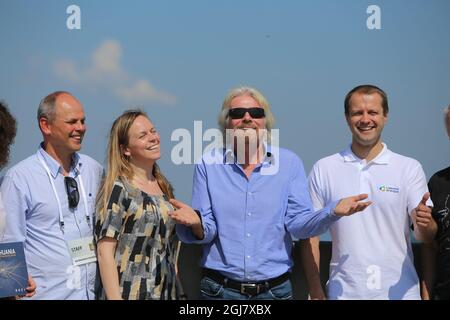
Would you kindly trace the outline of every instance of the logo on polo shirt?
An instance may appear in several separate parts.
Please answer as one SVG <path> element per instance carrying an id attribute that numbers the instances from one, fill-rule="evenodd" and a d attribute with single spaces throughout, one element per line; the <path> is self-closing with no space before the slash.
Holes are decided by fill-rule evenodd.
<path id="1" fill-rule="evenodd" d="M 383 185 L 379 187 L 379 190 L 383 192 L 386 192 L 399 193 L 399 189 L 398 187 L 394 187 Z"/>

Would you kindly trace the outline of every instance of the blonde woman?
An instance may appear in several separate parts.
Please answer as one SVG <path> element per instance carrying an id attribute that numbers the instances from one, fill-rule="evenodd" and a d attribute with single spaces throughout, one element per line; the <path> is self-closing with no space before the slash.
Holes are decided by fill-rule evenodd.
<path id="1" fill-rule="evenodd" d="M 153 124 L 144 112 L 137 110 L 131 110 L 123 113 L 114 123 L 111 129 L 108 148 L 108 170 L 97 199 L 97 219 L 95 233 L 102 286 L 101 299 L 177 299 L 181 293 L 176 277 L 176 261 L 179 244 L 175 230 L 175 224 L 168 214 L 175 209 L 169 201 L 173 196 L 173 188 L 161 172 L 156 162 L 160 157 L 160 138 Z"/>

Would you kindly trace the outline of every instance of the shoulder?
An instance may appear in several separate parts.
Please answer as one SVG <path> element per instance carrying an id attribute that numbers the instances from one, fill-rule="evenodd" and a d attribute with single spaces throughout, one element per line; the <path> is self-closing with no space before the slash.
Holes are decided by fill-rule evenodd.
<path id="1" fill-rule="evenodd" d="M 313 166 L 313 170 L 316 169 L 320 169 L 324 170 L 328 168 L 332 168 L 336 166 L 336 164 L 343 162 L 343 155 L 340 153 L 336 153 L 322 158 L 315 162 Z"/>
<path id="2" fill-rule="evenodd" d="M 21 161 L 15 165 L 13 166 L 6 172 L 5 177 L 22 177 L 26 179 L 27 178 L 36 173 L 36 169 L 41 167 L 41 166 L 38 159 L 36 155 L 32 155 L 27 158 Z"/>
<path id="3" fill-rule="evenodd" d="M 390 150 L 389 151 L 390 163 L 393 165 L 406 170 L 410 170 L 414 168 L 422 170 L 422 167 L 419 161 L 413 158 L 396 153 Z"/>
<path id="4" fill-rule="evenodd" d="M 275 147 L 271 147 L 271 149 L 270 149 L 272 153 L 278 153 L 280 157 L 281 158 L 292 159 L 296 159 L 300 160 L 300 157 L 293 151 L 292 150 L 280 147 L 274 148 Z"/>
<path id="5" fill-rule="evenodd" d="M 285 148 L 277 147 L 271 147 L 270 151 L 276 159 L 277 156 L 281 162 L 298 163 L 302 163 L 302 161 L 300 157 L 293 151 Z"/>
<path id="6" fill-rule="evenodd" d="M 119 178 L 114 181 L 114 182 L 112 186 L 110 197 L 110 202 L 118 204 L 119 203 L 121 198 L 128 198 L 129 191 L 127 187 L 129 185 L 128 184 L 124 182 Z"/>
<path id="7" fill-rule="evenodd" d="M 86 168 L 90 170 L 99 171 L 103 171 L 103 168 L 101 164 L 97 161 L 89 156 L 84 154 L 78 153 L 79 157 L 80 157 L 80 161 L 83 165 L 83 168 Z"/>
<path id="8" fill-rule="evenodd" d="M 123 181 L 122 180 L 121 178 L 117 178 L 114 182 L 113 186 L 115 187 L 113 188 L 125 189 L 128 184 Z"/>
<path id="9" fill-rule="evenodd" d="M 435 181 L 441 181 L 439 180 L 449 181 L 450 179 L 450 167 L 448 167 L 446 168 L 441 170 L 432 175 L 432 176 L 430 179 L 430 183 L 434 182 Z"/>
<path id="10" fill-rule="evenodd" d="M 293 151 L 285 148 L 271 146 L 267 151 L 266 156 L 266 160 L 268 160 L 278 168 L 282 172 L 294 172 L 298 170 L 304 171 L 304 167 L 302 159 Z"/>
<path id="11" fill-rule="evenodd" d="M 317 161 L 316 164 L 321 165 L 327 165 L 334 164 L 338 162 L 342 162 L 343 161 L 343 157 L 341 153 L 336 153 L 322 158 Z"/>

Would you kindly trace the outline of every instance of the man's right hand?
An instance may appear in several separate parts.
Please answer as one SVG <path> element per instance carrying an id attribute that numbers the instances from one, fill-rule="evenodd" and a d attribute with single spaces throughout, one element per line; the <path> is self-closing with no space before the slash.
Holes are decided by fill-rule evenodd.
<path id="1" fill-rule="evenodd" d="M 360 195 L 348 197 L 348 198 L 341 199 L 334 210 L 334 213 L 338 216 L 348 216 L 354 214 L 354 213 L 362 211 L 372 204 L 372 202 L 371 201 L 363 202 L 361 200 L 367 199 L 369 195 L 365 194 L 358 194 Z"/>
<path id="2" fill-rule="evenodd" d="M 181 224 L 191 228 L 193 234 L 198 240 L 202 240 L 204 237 L 204 232 L 201 220 L 198 214 L 191 207 L 184 203 L 175 199 L 170 199 L 169 201 L 173 206 L 177 210 L 170 212 L 169 211 L 169 215 L 177 224 Z"/>
<path id="3" fill-rule="evenodd" d="M 176 223 L 185 225 L 189 227 L 191 227 L 195 225 L 200 225 L 201 223 L 200 219 L 196 212 L 189 206 L 178 200 L 174 199 L 170 199 L 169 202 L 173 205 L 176 210 L 169 213 L 169 215 Z"/>
<path id="4" fill-rule="evenodd" d="M 15 298 L 16 300 L 20 299 L 24 297 L 31 297 L 35 295 L 36 291 L 36 284 L 34 280 L 30 274 L 28 277 L 28 281 L 26 289 L 27 293 L 25 295 L 17 296 Z"/>

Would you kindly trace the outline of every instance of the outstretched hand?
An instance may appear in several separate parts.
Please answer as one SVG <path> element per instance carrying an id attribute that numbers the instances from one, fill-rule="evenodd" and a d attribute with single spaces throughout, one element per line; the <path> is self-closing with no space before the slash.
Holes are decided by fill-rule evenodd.
<path id="1" fill-rule="evenodd" d="M 348 216 L 354 214 L 354 213 L 362 211 L 372 204 L 372 202 L 370 201 L 362 202 L 361 200 L 367 199 L 369 195 L 365 194 L 358 194 L 360 195 L 353 196 L 340 200 L 335 209 L 334 208 L 334 213 L 338 216 Z"/>

